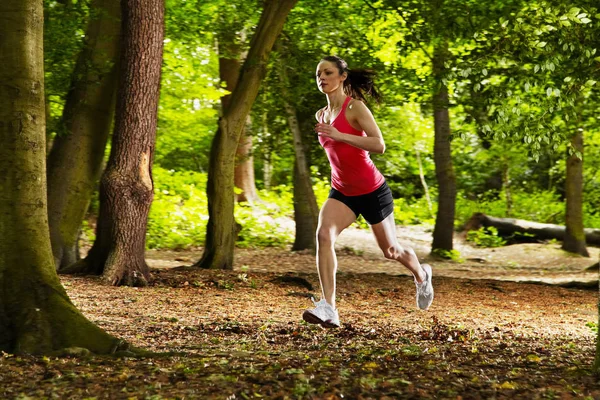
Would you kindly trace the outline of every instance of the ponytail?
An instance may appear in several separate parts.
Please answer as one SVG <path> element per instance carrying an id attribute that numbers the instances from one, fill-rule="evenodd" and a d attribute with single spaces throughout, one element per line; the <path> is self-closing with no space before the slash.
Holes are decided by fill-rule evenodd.
<path id="1" fill-rule="evenodd" d="M 365 69 L 356 69 L 350 70 L 346 62 L 341 58 L 337 56 L 325 56 L 322 60 L 335 63 L 338 69 L 340 74 L 347 73 L 347 77 L 344 83 L 344 92 L 351 97 L 366 102 L 365 94 L 372 98 L 379 104 L 381 100 L 381 96 L 375 87 L 374 81 L 375 73 L 373 70 Z"/>

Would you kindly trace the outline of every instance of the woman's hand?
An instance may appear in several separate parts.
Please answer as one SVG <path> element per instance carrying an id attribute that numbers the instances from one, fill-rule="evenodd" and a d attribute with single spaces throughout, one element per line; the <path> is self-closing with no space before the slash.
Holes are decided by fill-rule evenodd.
<path id="1" fill-rule="evenodd" d="M 314 129 L 318 134 L 318 135 L 323 137 L 332 139 L 337 141 L 340 137 L 341 133 L 334 127 L 328 124 L 321 123 L 317 123 L 319 124 L 316 124 Z"/>

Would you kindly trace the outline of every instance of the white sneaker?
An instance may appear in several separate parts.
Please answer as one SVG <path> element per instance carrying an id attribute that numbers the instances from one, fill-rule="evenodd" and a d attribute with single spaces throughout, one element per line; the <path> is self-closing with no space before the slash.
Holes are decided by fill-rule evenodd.
<path id="1" fill-rule="evenodd" d="M 314 324 L 318 324 L 325 328 L 340 328 L 339 316 L 338 311 L 323 299 L 318 302 L 313 301 L 315 308 L 304 311 L 302 318 L 307 322 Z"/>
<path id="2" fill-rule="evenodd" d="M 416 299 L 417 305 L 420 309 L 425 310 L 429 308 L 433 301 L 434 297 L 434 290 L 432 284 L 432 267 L 428 264 L 422 264 L 422 267 L 426 274 L 426 279 L 421 283 L 417 283 L 415 280 L 416 288 Z"/>

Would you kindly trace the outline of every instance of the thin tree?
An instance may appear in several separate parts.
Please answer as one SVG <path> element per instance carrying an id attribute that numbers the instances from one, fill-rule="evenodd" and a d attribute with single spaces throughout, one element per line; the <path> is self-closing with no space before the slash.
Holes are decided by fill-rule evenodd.
<path id="1" fill-rule="evenodd" d="M 123 346 L 123 342 L 109 335 L 85 318 L 70 301 L 55 272 L 48 230 L 46 199 L 44 74 L 43 69 L 43 0 L 3 0 L 0 4 L 0 136 L 2 143 L 0 153 L 0 285 L 3 289 L 0 293 L 0 350 L 7 352 L 39 354 L 72 347 L 86 348 L 97 353 L 111 353 Z"/>
<path id="2" fill-rule="evenodd" d="M 286 68 L 285 58 L 283 57 L 279 60 L 278 71 L 281 84 L 281 97 L 287 115 L 288 125 L 293 136 L 294 154 L 295 155 L 293 185 L 293 196 L 295 227 L 295 239 L 292 250 L 296 251 L 300 250 L 316 248 L 316 233 L 318 222 L 319 210 L 313 188 L 307 159 L 297 115 L 296 109 L 293 104 L 288 90 L 289 80 Z M 283 46 L 278 46 L 278 51 L 285 50 Z"/>
<path id="3" fill-rule="evenodd" d="M 231 96 L 230 104 L 219 121 L 219 127 L 212 142 L 207 187 L 209 215 L 204 253 L 195 266 L 204 268 L 225 269 L 232 269 L 236 229 L 234 217 L 234 169 L 237 148 L 247 116 L 258 93 L 259 87 L 266 71 L 267 59 L 275 41 L 282 29 L 287 16 L 298 0 L 270 0 L 265 2 L 263 11 L 250 45 L 248 55 L 244 63 L 236 86 Z"/>
<path id="4" fill-rule="evenodd" d="M 586 243 L 583 219 L 583 154 L 584 150 L 583 137 L 583 128 L 577 128 L 571 139 L 572 153 L 568 156 L 566 168 L 566 177 L 565 188 L 566 202 L 565 206 L 566 210 L 565 218 L 566 226 L 565 235 L 562 247 L 563 250 L 589 257 L 589 253 L 586 247 Z"/>
<path id="5" fill-rule="evenodd" d="M 122 4 L 123 34 L 116 110 L 115 127 L 109 160 L 100 185 L 100 209 L 97 228 L 97 238 L 87 257 L 66 270 L 66 272 L 85 272 L 103 275 L 106 280 L 114 285 L 146 285 L 151 276 L 145 258 L 145 239 L 149 210 L 153 198 L 152 161 L 154 152 L 164 32 L 164 0 L 124 0 Z"/>
<path id="6" fill-rule="evenodd" d="M 120 0 L 94 0 L 91 5 L 92 15 L 87 27 L 84 46 L 77 60 L 61 121 L 62 129 L 54 140 L 48 159 L 48 207 L 50 235 L 55 264 L 58 270 L 71 265 L 80 259 L 77 243 L 82 221 L 88 208 L 92 194 L 95 189 L 102 170 L 105 149 L 114 114 L 114 99 L 117 85 L 116 64 L 118 53 L 120 26 Z"/>

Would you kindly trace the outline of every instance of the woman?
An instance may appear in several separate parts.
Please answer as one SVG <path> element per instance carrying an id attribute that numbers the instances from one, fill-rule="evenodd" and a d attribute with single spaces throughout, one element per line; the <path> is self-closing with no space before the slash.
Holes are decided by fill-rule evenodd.
<path id="1" fill-rule="evenodd" d="M 366 93 L 379 101 L 379 96 L 372 83 L 373 72 L 366 70 L 349 70 L 345 61 L 337 56 L 327 56 L 317 65 L 316 80 L 320 91 L 327 96 L 328 105 L 316 113 L 317 122 L 315 130 L 331 164 L 331 191 L 320 212 L 317 233 L 317 265 L 322 291 L 321 301 L 315 303 L 316 308 L 303 312 L 303 320 L 329 328 L 340 327 L 339 317 L 335 302 L 337 260 L 334 248 L 335 241 L 342 231 L 354 222 L 361 213 L 370 226 L 377 242 L 386 258 L 399 261 L 412 272 L 416 286 L 418 307 L 425 310 L 431 305 L 434 296 L 431 265 L 425 264 L 421 265 L 412 249 L 403 247 L 397 241 L 393 210 L 393 200 L 391 192 L 383 176 L 374 165 L 369 156 L 370 152 L 384 154 L 385 146 L 381 132 L 371 113 L 364 103 Z"/>

